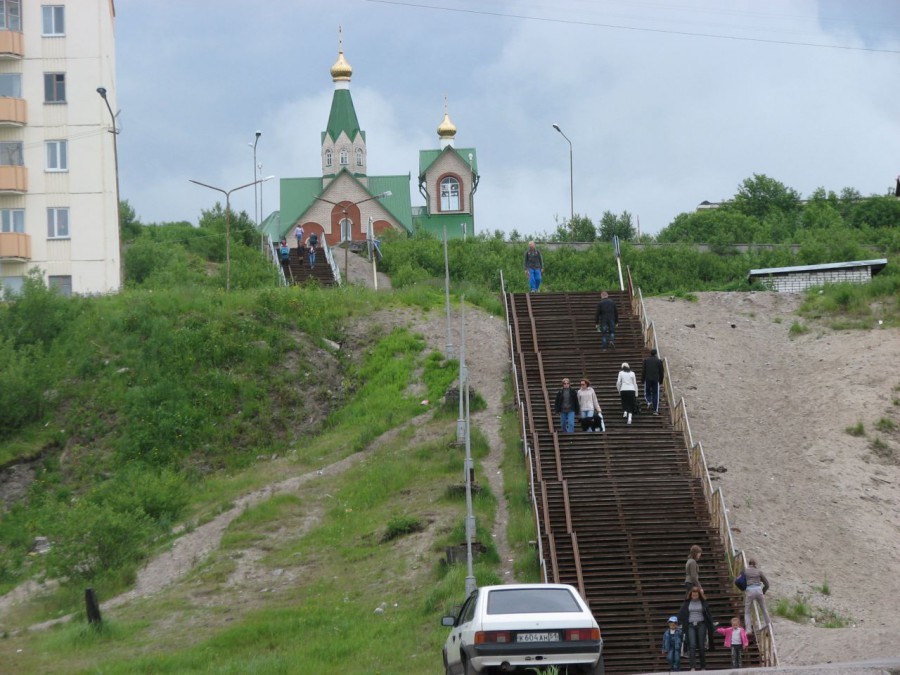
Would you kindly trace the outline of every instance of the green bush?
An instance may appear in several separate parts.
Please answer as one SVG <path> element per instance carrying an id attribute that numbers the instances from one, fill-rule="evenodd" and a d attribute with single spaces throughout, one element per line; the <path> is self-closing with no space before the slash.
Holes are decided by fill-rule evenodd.
<path id="1" fill-rule="evenodd" d="M 51 535 L 52 546 L 48 555 L 48 567 L 54 576 L 74 581 L 91 581 L 105 574 L 136 562 L 144 556 L 143 544 L 153 530 L 149 517 L 142 510 L 118 511 L 109 503 L 98 503 L 90 499 L 79 499 L 71 507 L 60 509 L 57 515 L 56 528 Z"/>

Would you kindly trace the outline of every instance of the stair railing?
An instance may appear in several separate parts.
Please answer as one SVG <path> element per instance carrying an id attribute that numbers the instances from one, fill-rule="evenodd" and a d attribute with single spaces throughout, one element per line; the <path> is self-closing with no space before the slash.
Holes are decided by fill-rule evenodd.
<path id="1" fill-rule="evenodd" d="M 719 532 L 722 541 L 726 544 L 729 561 L 729 571 L 733 579 L 745 568 L 745 551 L 736 549 L 728 517 L 728 511 L 721 486 L 713 489 L 702 444 L 693 440 L 684 398 L 682 396 L 675 407 L 671 405 L 675 398 L 670 368 L 667 359 L 664 362 L 665 374 L 664 387 L 667 398 L 670 404 L 670 418 L 674 428 L 684 435 L 685 447 L 689 448 L 688 455 L 692 475 L 700 481 L 708 507 L 712 524 Z M 754 606 L 754 630 L 763 665 L 773 666 L 778 664 L 777 649 L 771 627 L 763 624 L 758 607 Z M 640 289 L 635 294 L 630 267 L 627 268 L 628 288 L 633 311 L 640 319 L 645 346 L 651 346 L 659 351 L 657 335 L 653 324 L 648 318 Z"/>
<path id="2" fill-rule="evenodd" d="M 320 241 L 321 241 L 320 246 L 325 255 L 326 260 L 331 268 L 335 282 L 338 286 L 342 285 L 342 280 L 339 267 L 334 258 L 331 248 L 323 236 Z"/>
<path id="3" fill-rule="evenodd" d="M 532 513 L 535 519 L 537 552 L 542 582 L 548 582 L 548 577 L 542 543 L 542 533 L 536 494 L 535 490 L 538 483 L 534 474 L 535 461 L 533 461 L 532 448 L 528 441 L 528 434 L 526 426 L 526 412 L 522 404 L 522 398 L 516 362 L 510 317 L 510 305 L 512 301 L 512 296 L 506 292 L 504 277 L 501 269 L 501 284 L 502 296 L 505 300 L 504 305 L 511 364 L 521 436 L 522 447 L 527 465 L 529 482 L 529 496 L 532 506 Z M 523 385 L 524 383 L 524 359 L 523 361 Z"/>
<path id="4" fill-rule="evenodd" d="M 279 285 L 288 286 L 289 284 L 286 277 L 284 267 L 280 261 L 280 255 L 275 246 L 274 242 L 271 237 L 271 235 L 267 235 L 267 241 L 264 247 L 267 259 L 273 264 L 278 271 L 277 274 L 279 282 Z"/>

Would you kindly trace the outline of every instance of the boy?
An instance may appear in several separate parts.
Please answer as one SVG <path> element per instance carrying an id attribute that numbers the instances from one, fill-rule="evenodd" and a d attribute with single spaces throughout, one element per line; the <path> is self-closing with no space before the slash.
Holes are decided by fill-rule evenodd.
<path id="1" fill-rule="evenodd" d="M 745 629 L 740 624 L 740 619 L 737 617 L 732 617 L 730 627 L 720 627 L 716 629 L 716 632 L 724 635 L 724 646 L 731 649 L 731 659 L 732 667 L 738 669 L 742 667 L 742 652 L 747 649 L 749 643 Z"/>
<path id="2" fill-rule="evenodd" d="M 670 666 L 670 671 L 676 672 L 680 671 L 680 661 L 684 637 L 682 629 L 678 626 L 678 620 L 676 616 L 670 616 L 668 620 L 668 628 L 664 633 L 663 638 L 662 651 L 669 662 Z"/>

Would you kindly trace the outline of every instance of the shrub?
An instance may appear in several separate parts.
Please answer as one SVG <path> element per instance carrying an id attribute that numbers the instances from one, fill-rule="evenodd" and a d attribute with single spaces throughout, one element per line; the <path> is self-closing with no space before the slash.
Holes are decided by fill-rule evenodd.
<path id="1" fill-rule="evenodd" d="M 48 566 L 54 575 L 72 580 L 91 581 L 106 572 L 118 570 L 127 565 L 138 561 L 144 554 L 143 543 L 152 529 L 149 518 L 142 510 L 118 511 L 109 503 L 97 503 L 89 499 L 78 500 L 71 508 L 61 508 L 56 521 L 58 526 L 51 539 L 53 545 L 49 554 Z"/>

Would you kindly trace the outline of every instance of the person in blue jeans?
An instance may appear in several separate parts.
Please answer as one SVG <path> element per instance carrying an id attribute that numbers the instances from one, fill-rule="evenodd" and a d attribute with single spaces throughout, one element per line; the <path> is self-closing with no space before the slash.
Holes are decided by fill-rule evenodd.
<path id="1" fill-rule="evenodd" d="M 539 292 L 540 286 L 542 282 L 542 276 L 543 262 L 541 253 L 536 248 L 535 241 L 530 241 L 524 257 L 524 264 L 526 275 L 529 281 L 530 292 L 535 293 Z"/>
<path id="2" fill-rule="evenodd" d="M 595 313 L 595 323 L 601 334 L 601 350 L 606 352 L 607 346 L 615 348 L 615 331 L 618 321 L 618 313 L 616 304 L 614 300 L 610 298 L 607 292 L 603 291 Z"/>
<path id="3" fill-rule="evenodd" d="M 563 433 L 574 433 L 575 413 L 578 407 L 577 391 L 571 387 L 569 378 L 565 378 L 562 382 L 562 388 L 557 391 L 554 406 L 554 412 L 560 416 L 561 429 Z"/>
<path id="4" fill-rule="evenodd" d="M 314 269 L 316 257 L 316 250 L 318 246 L 318 236 L 314 231 L 307 240 L 307 245 L 310 264 L 310 270 Z"/>
<path id="5" fill-rule="evenodd" d="M 678 624 L 678 617 L 673 615 L 668 620 L 668 627 L 663 636 L 662 651 L 666 657 L 670 665 L 670 671 L 676 672 L 680 671 L 680 662 L 684 637 L 683 631 Z"/>
<path id="6" fill-rule="evenodd" d="M 659 409 L 660 390 L 664 377 L 664 363 L 657 355 L 657 349 L 651 349 L 650 356 L 643 361 L 642 370 L 642 379 L 644 386 L 645 399 L 649 407 L 654 415 L 659 415 Z"/>

